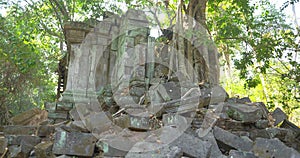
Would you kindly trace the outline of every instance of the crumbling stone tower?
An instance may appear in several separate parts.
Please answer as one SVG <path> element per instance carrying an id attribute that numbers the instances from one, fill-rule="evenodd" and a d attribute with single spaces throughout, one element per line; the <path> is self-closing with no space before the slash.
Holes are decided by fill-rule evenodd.
<path id="1" fill-rule="evenodd" d="M 159 49 L 155 42 L 155 38 L 149 36 L 150 32 L 149 22 L 144 11 L 130 10 L 121 17 L 115 15 L 103 20 L 94 28 L 90 28 L 79 23 L 68 24 L 65 28 L 67 40 L 71 46 L 69 54 L 68 67 L 67 84 L 65 90 L 56 107 L 53 114 L 49 114 L 50 118 L 59 120 L 69 118 L 69 112 L 76 104 L 89 109 L 85 106 L 90 106 L 91 111 L 104 110 L 102 109 L 92 109 L 100 106 L 91 106 L 98 103 L 99 94 L 103 94 L 105 87 L 109 87 L 111 94 L 108 95 L 109 100 L 118 104 L 117 110 L 128 104 L 149 103 L 158 103 L 181 98 L 190 88 L 194 86 L 198 88 L 198 82 L 205 81 L 210 85 L 218 85 L 219 79 L 219 73 L 217 53 L 215 47 L 211 44 L 204 47 L 204 42 L 196 38 L 186 38 L 193 46 L 197 59 L 192 63 L 185 62 L 186 68 L 192 70 L 187 72 L 188 76 L 183 76 L 178 61 L 185 58 L 184 53 L 179 50 L 174 49 L 172 45 L 160 44 Z M 176 81 L 171 84 L 167 84 L 162 87 L 157 85 L 168 81 Z M 174 34 L 178 34 L 184 38 L 186 36 L 181 32 L 174 32 Z M 174 90 L 170 97 L 166 88 L 170 90 Z M 169 80 L 163 82 L 163 79 Z"/>

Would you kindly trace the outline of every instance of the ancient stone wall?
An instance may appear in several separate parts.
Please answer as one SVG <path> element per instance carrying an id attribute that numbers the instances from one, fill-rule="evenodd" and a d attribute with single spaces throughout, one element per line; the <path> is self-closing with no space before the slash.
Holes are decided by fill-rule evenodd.
<path id="1" fill-rule="evenodd" d="M 148 90 L 151 82 L 155 82 L 158 79 L 166 76 L 176 78 L 180 73 L 178 62 L 181 58 L 185 58 L 184 53 L 174 49 L 167 45 L 163 46 L 165 50 L 159 51 L 159 55 L 155 54 L 155 50 L 157 46 L 154 38 L 149 36 L 150 31 L 148 19 L 143 11 L 130 10 L 121 17 L 115 16 L 105 19 L 89 32 L 82 43 L 78 42 L 71 44 L 72 50 L 70 56 L 68 71 L 68 78 L 65 96 L 76 93 L 84 95 L 88 93 L 94 93 L 98 91 L 103 87 L 110 84 L 115 91 L 120 93 L 129 86 L 129 82 L 138 78 L 144 84 L 145 90 Z M 199 54 L 195 55 L 197 63 L 187 63 L 193 72 L 189 71 L 188 76 L 194 83 L 205 81 L 218 86 L 219 78 L 219 66 L 216 49 L 213 45 L 203 46 L 203 40 L 195 38 L 189 40 L 195 46 L 194 51 Z"/>

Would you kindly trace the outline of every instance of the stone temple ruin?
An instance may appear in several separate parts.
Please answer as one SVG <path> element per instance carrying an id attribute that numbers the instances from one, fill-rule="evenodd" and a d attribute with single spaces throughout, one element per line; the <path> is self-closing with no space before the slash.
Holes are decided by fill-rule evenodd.
<path id="1" fill-rule="evenodd" d="M 0 157 L 28 157 L 35 158 L 57 157 L 61 158 L 72 157 L 146 157 L 165 157 L 172 158 L 189 157 L 204 158 L 228 157 L 232 158 L 279 157 L 300 157 L 300 132 L 299 128 L 287 120 L 287 116 L 279 109 L 270 113 L 262 102 L 252 103 L 249 98 L 229 98 L 224 89 L 218 85 L 219 79 L 218 54 L 214 46 L 201 38 L 185 36 L 183 32 L 174 31 L 173 36 L 177 36 L 177 40 L 184 39 L 192 45 L 193 59 L 185 59 L 184 50 L 169 42 L 159 42 L 154 38 L 150 36 L 150 25 L 144 12 L 136 10 L 130 10 L 121 17 L 115 15 L 103 20 L 95 27 L 91 28 L 81 23 L 71 23 L 64 26 L 68 42 L 71 46 L 68 65 L 67 84 L 63 93 L 58 102 L 45 104 L 45 112 L 35 108 L 11 119 L 14 125 L 0 128 Z M 46 110 L 48 114 L 47 120 L 43 117 Z"/>

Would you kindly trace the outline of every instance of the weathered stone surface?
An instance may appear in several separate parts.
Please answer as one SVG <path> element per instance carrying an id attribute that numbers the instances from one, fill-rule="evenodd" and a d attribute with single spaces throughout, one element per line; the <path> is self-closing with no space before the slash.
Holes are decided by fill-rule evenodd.
<path id="1" fill-rule="evenodd" d="M 56 108 L 57 111 L 69 111 L 74 107 L 73 103 L 69 102 L 58 102 Z"/>
<path id="2" fill-rule="evenodd" d="M 287 158 L 296 158 L 300 157 L 300 154 L 295 150 L 286 146 L 286 145 L 279 140 L 277 139 L 273 139 L 257 138 L 255 141 L 253 148 L 253 153 L 258 157 L 282 158 L 286 157 Z"/>
<path id="3" fill-rule="evenodd" d="M 244 98 L 237 99 L 237 103 L 243 103 L 241 104 L 251 103 L 252 102 L 250 98 L 248 97 L 242 97 Z"/>
<path id="4" fill-rule="evenodd" d="M 217 141 L 216 141 L 214 136 L 212 132 L 209 132 L 208 134 L 203 137 L 200 138 L 201 140 L 209 142 L 211 144 L 210 157 L 211 158 L 215 158 L 219 157 L 218 158 L 223 156 L 223 155 L 218 146 Z"/>
<path id="5" fill-rule="evenodd" d="M 149 92 L 151 100 L 151 103 L 158 103 L 167 102 L 172 100 L 176 100 L 180 99 L 182 95 L 180 87 L 181 88 L 179 84 L 174 82 L 166 82 L 168 83 L 158 84 L 154 85 L 150 87 L 150 91 Z M 159 107 L 157 108 L 161 108 L 163 107 Z"/>
<path id="6" fill-rule="evenodd" d="M 63 119 L 64 120 L 68 119 L 68 112 L 54 112 L 56 113 L 52 112 L 49 112 L 48 114 L 48 118 L 51 119 Z"/>
<path id="7" fill-rule="evenodd" d="M 11 145 L 13 146 L 9 146 L 8 151 L 9 149 L 9 157 L 16 158 L 23 158 L 28 157 L 28 154 L 23 153 L 20 146 L 16 145 Z"/>
<path id="8" fill-rule="evenodd" d="M 209 133 L 210 132 L 217 122 L 219 118 L 224 106 L 223 103 L 217 105 L 211 106 L 209 108 L 206 112 L 203 122 L 201 126 L 202 127 L 198 129 L 198 133 L 197 131 L 199 137 L 203 137 Z"/>
<path id="9" fill-rule="evenodd" d="M 100 142 L 97 142 L 96 146 L 102 150 L 102 152 L 103 152 L 105 156 L 116 157 L 124 157 L 127 153 L 129 151 L 125 150 L 119 149 L 111 146 L 107 143 L 103 141 L 98 141 Z M 122 143 L 121 141 L 120 143 Z M 125 145 L 124 143 L 123 145 Z"/>
<path id="10" fill-rule="evenodd" d="M 92 133 L 99 134 L 103 132 L 108 130 L 111 126 L 112 125 L 112 121 L 110 120 L 109 115 L 104 112 L 98 112 L 100 113 L 92 114 L 88 116 L 84 119 L 84 122 L 88 130 L 92 132 Z"/>
<path id="11" fill-rule="evenodd" d="M 244 139 L 231 133 L 216 126 L 215 125 L 213 132 L 216 139 L 218 141 L 222 142 L 222 143 L 227 145 L 235 149 L 242 151 L 250 151 L 252 149 L 253 143 L 253 142 L 247 139 Z"/>
<path id="12" fill-rule="evenodd" d="M 140 96 L 144 95 L 145 91 L 145 86 L 140 87 L 134 86 L 132 86 L 129 91 L 129 93 L 131 96 L 135 96 L 142 97 Z"/>
<path id="13" fill-rule="evenodd" d="M 214 86 L 211 91 L 211 95 L 210 104 L 214 104 L 218 103 L 223 102 L 228 98 L 228 94 L 227 93 L 224 89 L 223 87 L 219 86 Z"/>
<path id="14" fill-rule="evenodd" d="M 226 101 L 226 102 L 231 103 L 232 103 L 247 104 L 252 103 L 251 99 L 248 97 L 239 98 L 239 96 L 236 97 L 230 98 L 229 97 Z"/>
<path id="15" fill-rule="evenodd" d="M 59 156 L 55 157 L 57 158 L 73 158 L 73 156 L 61 155 Z"/>
<path id="16" fill-rule="evenodd" d="M 182 151 L 179 147 L 175 146 L 171 146 L 165 145 L 167 146 L 162 146 L 160 144 L 147 142 L 140 142 L 136 144 L 133 147 L 133 151 L 129 151 L 125 158 L 148 158 L 152 157 L 159 158 L 180 158 L 183 156 L 183 152 Z M 132 152 L 135 151 L 143 151 L 141 150 L 145 150 L 145 152 Z M 157 146 L 161 146 L 162 147 L 156 150 Z M 152 148 L 153 150 L 150 149 Z M 156 149 L 153 149 L 154 148 Z"/>
<path id="17" fill-rule="evenodd" d="M 37 145 L 33 148 L 35 148 L 35 154 L 37 158 L 53 158 L 55 157 L 53 153 L 52 152 L 53 143 L 49 141 L 47 142 L 42 142 Z"/>
<path id="18" fill-rule="evenodd" d="M 94 152 L 95 142 L 96 144 L 96 139 L 92 134 L 84 133 L 80 133 L 74 132 L 70 133 L 63 131 L 57 131 L 55 135 L 55 139 L 53 147 L 53 153 L 58 154 L 74 155 L 79 156 L 92 156 Z"/>
<path id="19" fill-rule="evenodd" d="M 276 126 L 283 121 L 288 118 L 287 116 L 280 108 L 276 108 L 272 113 L 272 117 L 275 119 L 274 126 Z"/>
<path id="20" fill-rule="evenodd" d="M 229 158 L 257 158 L 254 154 L 250 152 L 246 152 L 234 150 L 230 150 L 229 154 Z"/>
<path id="21" fill-rule="evenodd" d="M 15 125 L 29 125 L 27 126 L 39 125 L 40 122 L 42 122 L 47 119 L 47 112 L 43 110 L 41 110 L 37 108 L 33 108 L 33 109 L 26 111 L 11 118 L 12 123 Z"/>
<path id="22" fill-rule="evenodd" d="M 271 115 L 265 104 L 262 102 L 255 102 L 251 103 L 247 103 L 247 105 L 254 106 L 260 108 L 262 112 L 262 118 L 265 119 L 269 119 L 267 120 L 272 121 L 270 117 L 271 117 Z"/>
<path id="23" fill-rule="evenodd" d="M 283 128 L 289 129 L 293 131 L 297 134 L 297 137 L 300 137 L 300 128 L 291 122 L 287 120 L 284 120 L 280 127 Z"/>
<path id="24" fill-rule="evenodd" d="M 216 126 L 221 127 L 223 129 L 231 131 L 248 131 L 256 127 L 253 126 L 255 125 L 250 124 L 246 124 L 240 121 L 238 121 L 231 119 L 219 119 L 216 124 Z"/>
<path id="25" fill-rule="evenodd" d="M 292 147 L 298 151 L 300 151 L 300 142 L 298 138 L 297 140 L 297 133 L 289 129 L 281 128 L 267 128 L 266 130 L 269 134 L 270 137 L 268 138 L 277 138 L 281 141 L 285 143 L 287 146 Z"/>
<path id="26" fill-rule="evenodd" d="M 1 137 L 0 138 L 0 155 L 4 153 L 6 150 L 8 143 L 8 142 L 7 138 Z"/>
<path id="27" fill-rule="evenodd" d="M 8 145 L 21 145 L 22 142 L 40 142 L 41 140 L 42 139 L 37 136 L 21 135 L 22 136 L 9 135 L 11 136 L 6 136 L 6 137 L 8 141 Z"/>
<path id="28" fill-rule="evenodd" d="M 139 132 L 131 131 L 127 129 L 124 129 L 124 130 L 117 134 L 115 133 L 108 133 L 101 136 L 100 137 L 99 141 L 96 143 L 96 147 L 98 147 L 104 154 L 104 156 L 120 157 L 124 157 L 136 143 L 141 141 L 145 139 L 147 136 L 148 135 L 147 132 Z"/>
<path id="29" fill-rule="evenodd" d="M 182 116 L 175 113 L 170 113 L 168 114 L 164 114 L 162 120 L 164 126 L 173 126 L 178 127 L 183 125 L 187 125 L 188 123 L 188 122 L 185 117 Z"/>
<path id="30" fill-rule="evenodd" d="M 151 126 L 149 115 L 148 117 L 146 116 L 141 116 L 129 115 L 129 126 L 128 128 L 133 130 L 142 131 L 146 131 L 151 129 L 152 125 Z"/>
<path id="31" fill-rule="evenodd" d="M 269 120 L 265 120 L 262 119 L 258 120 L 256 123 L 255 121 L 255 126 L 260 129 L 264 129 L 268 127 L 269 125 Z"/>
<path id="32" fill-rule="evenodd" d="M 22 126 L 16 125 L 18 126 L 5 126 L 4 131 L 4 135 L 31 135 L 36 134 L 37 128 L 37 126 Z"/>
<path id="33" fill-rule="evenodd" d="M 69 126 L 71 128 L 75 130 L 76 131 L 81 132 L 88 133 L 89 131 L 86 126 L 83 122 L 84 121 L 72 121 Z"/>
<path id="34" fill-rule="evenodd" d="M 34 147 L 36 145 L 41 142 L 41 139 L 39 137 L 33 136 L 26 136 L 28 137 L 24 137 L 21 141 L 20 145 L 21 149 L 21 151 L 27 155 L 28 154 L 29 154 Z"/>
<path id="35" fill-rule="evenodd" d="M 84 40 L 86 35 L 89 31 L 90 28 L 88 26 L 84 26 L 84 25 L 88 25 L 87 24 L 79 22 L 72 22 L 68 23 L 64 25 L 64 29 L 65 29 L 68 42 L 73 43 L 80 43 Z"/>
<path id="36" fill-rule="evenodd" d="M 56 110 L 56 103 L 51 103 L 47 102 L 44 104 L 46 111 L 51 112 L 55 112 Z"/>
<path id="37" fill-rule="evenodd" d="M 159 85 L 158 91 L 161 95 L 165 101 L 174 100 L 181 98 L 182 94 L 181 95 L 180 85 L 177 84 L 179 83 L 172 82 L 168 82 L 166 83 L 165 83 L 160 86 Z M 168 94 L 160 93 L 162 92 L 166 92 Z"/>
<path id="38" fill-rule="evenodd" d="M 73 109 L 69 111 L 70 118 L 74 120 L 74 121 L 78 121 L 81 120 L 80 116 L 75 106 Z"/>
<path id="39" fill-rule="evenodd" d="M 41 125 L 43 126 L 39 126 L 37 130 L 37 136 L 42 137 L 47 137 L 54 133 L 54 128 L 55 130 L 54 126 L 50 125 Z"/>
<path id="40" fill-rule="evenodd" d="M 203 141 L 196 137 L 185 133 L 182 133 L 177 139 L 170 144 L 172 146 L 176 146 L 180 148 L 184 154 L 185 155 L 193 157 L 207 157 L 209 154 L 211 150 L 211 144 L 205 141 Z"/>
<path id="41" fill-rule="evenodd" d="M 36 136 L 27 136 L 23 135 L 25 136 L 9 136 L 7 137 L 9 148 L 9 152 L 11 157 L 28 157 L 30 152 L 31 152 L 35 145 L 36 145 L 41 142 L 41 138 L 40 138 Z"/>
<path id="42" fill-rule="evenodd" d="M 250 136 L 249 135 L 250 139 L 254 141 L 255 139 L 260 137 L 263 138 L 271 138 L 270 134 L 269 133 L 266 129 L 254 129 L 250 131 L 249 130 L 250 134 L 249 132 Z"/>
<path id="43" fill-rule="evenodd" d="M 228 108 L 227 112 L 228 116 L 236 120 L 241 121 L 247 123 L 253 123 L 262 118 L 263 114 L 263 112 L 261 108 L 255 106 L 251 106 L 244 104 L 228 104 Z"/>
<path id="44" fill-rule="evenodd" d="M 122 115 L 116 118 L 114 118 L 114 124 L 122 128 L 128 128 L 130 123 L 130 120 L 128 115 Z"/>

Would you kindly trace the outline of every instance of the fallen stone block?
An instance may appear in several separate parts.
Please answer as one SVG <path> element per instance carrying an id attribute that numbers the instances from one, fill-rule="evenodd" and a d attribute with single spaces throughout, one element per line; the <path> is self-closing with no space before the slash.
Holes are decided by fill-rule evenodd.
<path id="1" fill-rule="evenodd" d="M 56 158 L 73 158 L 73 156 L 63 155 L 59 155 L 61 156 L 57 156 Z"/>
<path id="2" fill-rule="evenodd" d="M 116 102 L 120 107 L 121 108 L 122 108 L 127 105 L 136 104 L 136 103 L 133 98 L 135 96 L 130 96 L 120 95 L 122 96 L 117 96 L 116 98 Z"/>
<path id="3" fill-rule="evenodd" d="M 140 96 L 144 95 L 145 91 L 145 89 L 144 85 L 140 85 L 142 86 L 132 86 L 129 91 L 129 93 L 131 96 L 135 96 L 142 97 Z"/>
<path id="4" fill-rule="evenodd" d="M 151 158 L 149 157 L 162 158 L 164 157 L 169 158 L 180 158 L 183 156 L 183 152 L 182 151 L 179 147 L 175 146 L 167 146 L 169 145 L 162 146 L 161 145 L 156 143 L 144 142 L 140 142 L 134 145 L 132 149 L 133 151 L 129 151 L 125 158 Z M 160 146 L 162 147 L 158 149 L 157 149 L 158 146 Z M 138 151 L 140 152 L 132 152 L 134 151 Z M 144 152 L 141 150 L 145 150 Z"/>
<path id="5" fill-rule="evenodd" d="M 51 125 L 41 125 L 43 126 L 39 126 L 37 130 L 37 136 L 42 137 L 48 137 L 54 133 L 55 127 Z"/>
<path id="6" fill-rule="evenodd" d="M 221 143 L 226 145 L 232 148 L 236 149 L 240 151 L 250 151 L 252 149 L 253 143 L 253 142 L 248 139 L 244 139 L 229 132 L 216 126 L 215 126 L 213 130 L 214 135 L 217 141 L 221 142 Z M 224 148 L 226 148 L 225 146 Z"/>
<path id="7" fill-rule="evenodd" d="M 36 142 L 40 142 L 41 140 L 42 139 L 37 136 L 21 135 L 22 136 L 9 135 L 11 136 L 6 136 L 6 137 L 8 141 L 8 145 L 21 145 L 22 142 L 31 142 L 35 143 Z"/>
<path id="8" fill-rule="evenodd" d="M 75 106 L 73 109 L 69 111 L 70 118 L 74 120 L 75 121 L 80 121 L 81 119 L 79 114 Z"/>
<path id="9" fill-rule="evenodd" d="M 55 158 L 55 156 L 52 152 L 53 142 L 48 141 L 46 142 L 42 142 L 37 145 L 33 148 L 35 148 L 35 154 L 37 158 Z"/>
<path id="10" fill-rule="evenodd" d="M 173 126 L 179 128 L 180 126 L 184 126 L 184 127 L 188 126 L 188 122 L 186 118 L 182 116 L 175 113 L 171 113 L 167 114 L 164 114 L 162 120 L 164 126 Z"/>
<path id="11" fill-rule="evenodd" d="M 276 126 L 283 121 L 289 117 L 279 108 L 276 108 L 272 113 L 272 117 L 275 119 L 274 126 Z"/>
<path id="12" fill-rule="evenodd" d="M 34 146 L 41 142 L 41 138 L 40 138 L 36 136 L 9 136 L 8 138 L 9 152 L 11 157 L 18 157 L 22 158 L 24 157 L 28 157 L 31 151 L 33 150 Z"/>
<path id="13" fill-rule="evenodd" d="M 208 134 L 200 138 L 202 140 L 210 143 L 211 144 L 210 157 L 211 158 L 217 158 L 217 157 L 219 158 L 223 156 L 223 155 L 218 146 L 217 141 L 216 141 L 214 136 L 212 132 L 209 132 Z"/>
<path id="14" fill-rule="evenodd" d="M 234 150 L 230 150 L 229 155 L 228 157 L 231 158 L 258 158 L 251 152 L 246 152 Z"/>
<path id="15" fill-rule="evenodd" d="M 86 126 L 86 127 L 90 132 L 95 134 L 99 134 L 105 131 L 109 130 L 112 125 L 112 121 L 109 117 L 109 115 L 104 112 L 98 112 L 100 113 L 92 114 L 91 114 L 84 119 L 83 121 Z"/>
<path id="16" fill-rule="evenodd" d="M 30 136 L 32 137 L 23 137 L 23 138 L 20 143 L 21 151 L 27 155 L 29 155 L 29 154 L 37 144 L 41 142 L 41 138 L 34 136 Z"/>
<path id="17" fill-rule="evenodd" d="M 103 141 L 99 141 L 101 142 L 97 142 L 96 146 L 102 150 L 104 154 L 104 156 L 117 157 L 124 157 L 127 153 L 129 151 L 125 150 L 119 149 L 111 146 L 105 142 Z"/>
<path id="18" fill-rule="evenodd" d="M 55 120 L 60 119 L 65 120 L 69 118 L 67 117 L 69 117 L 67 112 L 49 112 L 48 115 L 49 120 L 50 119 L 54 119 Z"/>
<path id="19" fill-rule="evenodd" d="M 175 109 L 177 111 L 171 111 L 172 113 L 176 113 L 182 116 L 192 118 L 196 115 L 196 111 L 198 107 L 198 103 L 197 102 L 195 103 L 183 103 L 183 101 L 179 107 Z M 169 110 L 170 109 L 166 109 L 167 114 Z"/>
<path id="20" fill-rule="evenodd" d="M 263 102 L 252 102 L 254 103 L 249 103 L 246 105 L 254 106 L 260 108 L 262 112 L 262 117 L 263 119 L 267 119 L 270 121 L 272 120 L 269 120 L 270 119 L 271 115 L 266 106 Z"/>
<path id="21" fill-rule="evenodd" d="M 229 96 L 226 91 L 225 91 L 223 87 L 219 86 L 215 86 L 211 89 L 211 93 L 210 104 L 214 104 L 222 102 L 224 102 Z"/>
<path id="22" fill-rule="evenodd" d="M 244 104 L 235 104 L 231 103 L 233 104 L 228 104 L 228 107 L 227 114 L 229 117 L 238 121 L 241 121 L 245 123 L 253 123 L 257 121 L 262 118 L 263 114 L 263 112 L 261 108 L 254 106 L 252 106 Z"/>
<path id="23" fill-rule="evenodd" d="M 6 136 L 6 137 L 8 141 L 8 145 L 20 145 L 22 140 L 25 139 L 26 139 L 30 140 L 36 138 L 34 139 L 40 139 L 39 137 L 35 136 L 23 135 L 19 136 L 13 135 L 10 135 Z M 33 137 L 35 138 L 31 138 L 32 137 Z"/>
<path id="24" fill-rule="evenodd" d="M 223 129 L 231 131 L 248 131 L 252 129 L 257 129 L 253 126 L 255 125 L 250 124 L 246 124 L 240 121 L 238 121 L 231 119 L 219 119 L 216 124 L 216 126 L 221 127 Z"/>
<path id="25" fill-rule="evenodd" d="M 147 117 L 139 116 L 129 115 L 129 124 L 128 128 L 132 130 L 143 131 L 151 130 L 150 118 L 149 116 Z"/>
<path id="26" fill-rule="evenodd" d="M 15 116 L 11 118 L 13 125 L 21 125 L 26 126 L 24 125 L 30 126 L 39 125 L 39 123 L 40 123 L 47 119 L 47 112 L 43 110 L 41 110 L 37 108 L 32 108 L 34 109 L 31 109 Z"/>
<path id="27" fill-rule="evenodd" d="M 74 131 L 86 133 L 90 132 L 89 131 L 86 126 L 83 122 L 84 121 L 72 121 L 69 126 L 70 128 L 74 129 Z"/>
<path id="28" fill-rule="evenodd" d="M 130 120 L 128 115 L 121 115 L 121 116 L 114 118 L 113 123 L 114 121 L 114 124 L 122 128 L 128 128 L 130 123 Z"/>
<path id="29" fill-rule="evenodd" d="M 182 95 L 181 93 L 180 86 L 178 83 L 172 82 L 168 82 L 166 83 L 165 83 L 161 85 L 163 87 L 159 87 L 158 90 L 159 93 L 163 91 L 164 91 L 168 93 L 164 95 L 166 96 L 162 98 L 166 99 L 165 101 L 180 99 Z M 163 94 L 165 93 L 161 93 L 161 95 Z"/>
<path id="30" fill-rule="evenodd" d="M 255 141 L 253 148 L 253 153 L 258 157 L 283 158 L 296 158 L 300 157 L 300 156 L 299 152 L 298 152 L 292 148 L 289 147 L 284 144 L 284 143 L 277 139 L 273 139 L 257 138 Z"/>
<path id="31" fill-rule="evenodd" d="M 223 109 L 224 105 L 222 104 L 218 104 L 220 105 L 210 106 L 210 109 L 207 110 L 202 124 L 201 126 L 202 127 L 198 129 L 197 133 L 199 137 L 203 137 L 209 133 L 215 125 L 220 117 L 221 111 L 223 111 Z"/>
<path id="32" fill-rule="evenodd" d="M 281 141 L 285 143 L 287 146 L 292 147 L 298 151 L 300 151 L 300 143 L 298 139 L 297 138 L 297 133 L 289 129 L 281 128 L 267 128 L 266 130 L 269 134 L 271 139 L 272 138 L 277 138 Z"/>
<path id="33" fill-rule="evenodd" d="M 249 135 L 250 139 L 254 141 L 256 138 L 268 138 L 268 139 L 272 138 L 272 137 L 269 132 L 265 129 L 254 129 L 249 131 Z"/>
<path id="34" fill-rule="evenodd" d="M 102 151 L 104 156 L 119 157 L 124 157 L 131 149 L 136 143 L 141 141 L 145 139 L 147 136 L 148 135 L 147 132 L 139 132 L 131 131 L 127 129 L 124 129 L 124 130 L 117 134 L 115 133 L 108 133 L 104 135 L 100 136 L 100 138 L 98 142 L 96 143 L 96 147 L 97 147 Z"/>
<path id="35" fill-rule="evenodd" d="M 248 97 L 242 97 L 244 98 L 237 99 L 237 101 L 235 102 L 243 104 L 249 103 L 252 103 L 251 99 Z"/>
<path id="36" fill-rule="evenodd" d="M 297 138 L 300 138 L 300 128 L 291 122 L 287 120 L 284 120 L 282 124 L 281 123 L 280 127 L 283 128 L 289 129 L 295 132 L 297 136 Z"/>
<path id="37" fill-rule="evenodd" d="M 16 158 L 25 158 L 29 156 L 28 154 L 23 153 L 20 146 L 16 145 L 13 145 L 8 147 L 9 153 L 9 157 Z"/>
<path id="38" fill-rule="evenodd" d="M 66 154 L 67 155 L 86 156 L 91 156 L 93 155 L 96 141 L 96 139 L 92 134 L 86 133 L 82 133 L 74 132 L 70 133 L 63 131 L 59 131 L 55 133 L 55 138 L 53 146 L 53 153 L 56 154 L 62 155 Z"/>
<path id="39" fill-rule="evenodd" d="M 7 149 L 8 142 L 7 138 L 1 137 L 0 138 L 0 155 L 6 152 L 6 147 Z"/>
<path id="40" fill-rule="evenodd" d="M 260 119 L 260 121 L 259 119 L 256 123 L 255 121 L 255 127 L 259 128 L 260 129 L 264 129 L 268 127 L 269 125 L 269 120 Z"/>
<path id="41" fill-rule="evenodd" d="M 184 155 L 194 157 L 208 157 L 208 156 L 210 153 L 211 149 L 211 145 L 209 142 L 203 141 L 195 136 L 184 133 L 182 133 L 179 137 L 170 144 L 170 146 L 176 146 L 180 148 L 184 154 Z"/>
<path id="42" fill-rule="evenodd" d="M 4 131 L 4 135 L 32 135 L 36 134 L 37 128 L 37 126 L 21 126 L 17 125 L 15 126 L 5 126 Z"/>

